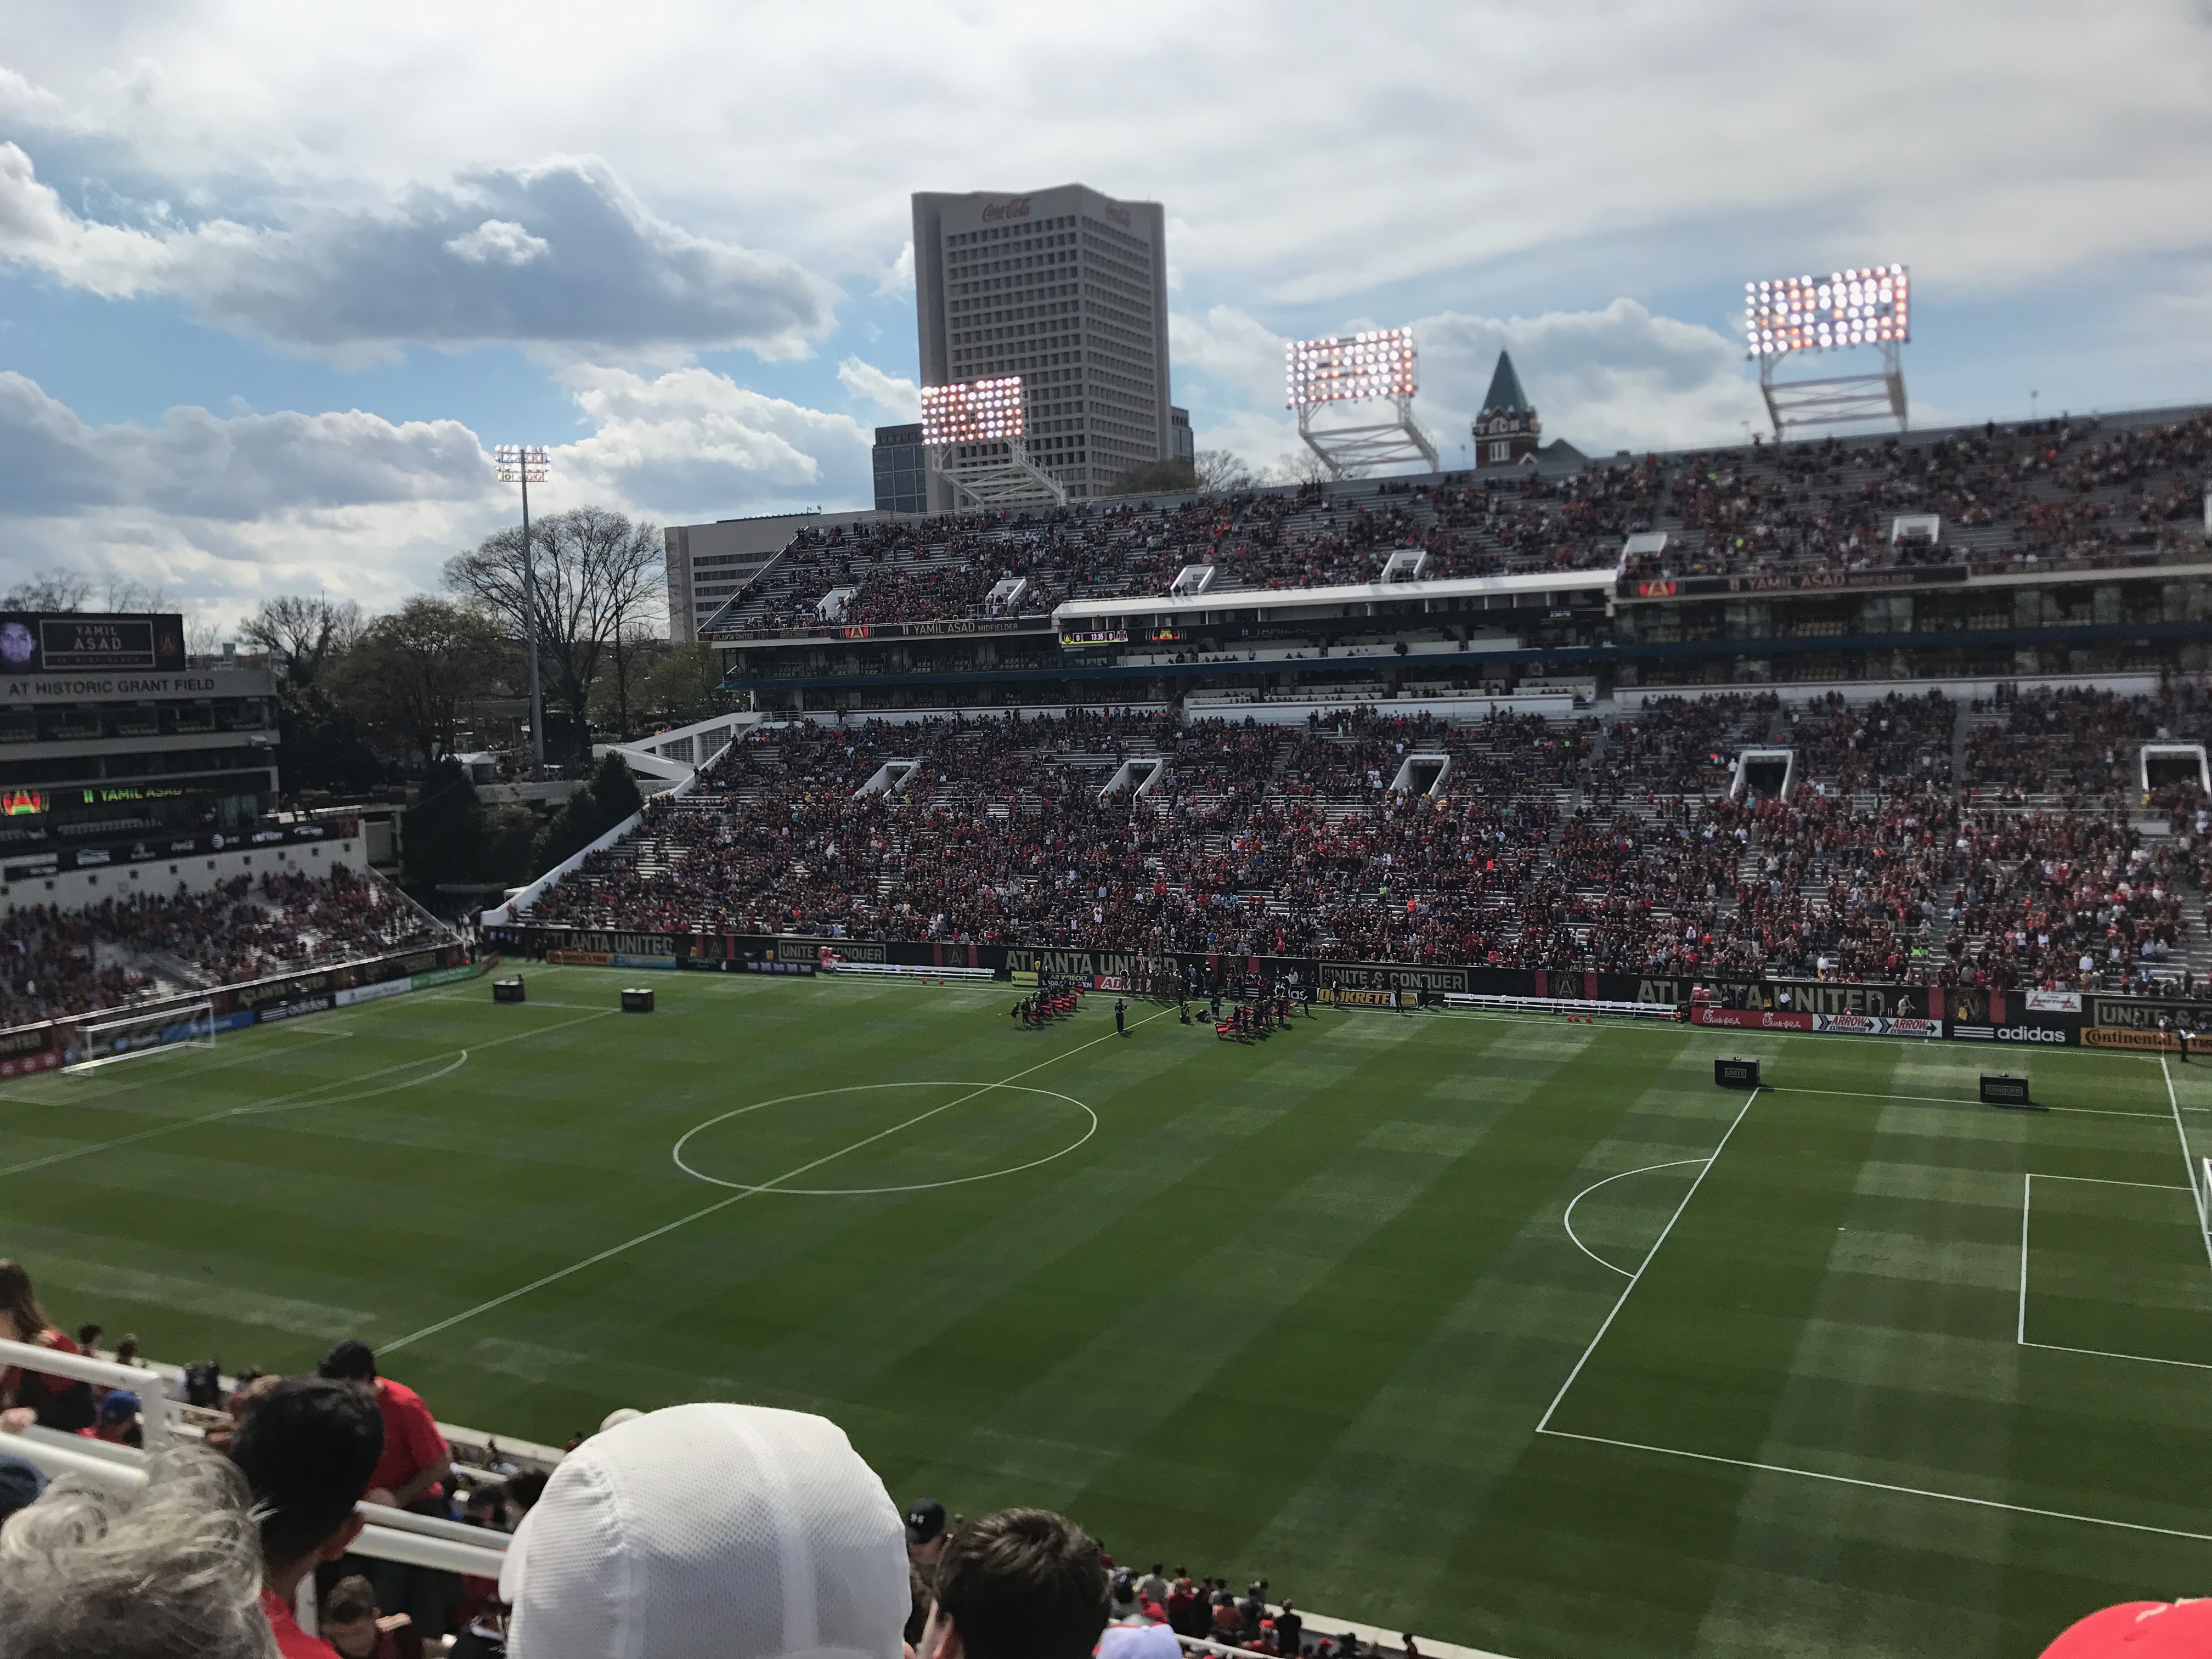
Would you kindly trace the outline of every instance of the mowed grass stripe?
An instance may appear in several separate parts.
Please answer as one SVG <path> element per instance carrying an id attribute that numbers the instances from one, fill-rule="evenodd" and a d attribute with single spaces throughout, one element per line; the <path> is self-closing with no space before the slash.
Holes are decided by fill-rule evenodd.
<path id="1" fill-rule="evenodd" d="M 1243 1227 L 1137 1297 L 947 1454 L 951 1464 L 990 1462 L 1030 1483 L 1043 1501 L 1081 1507 L 1118 1531 L 1156 1522 L 1109 1517 L 1121 1499 L 1174 1502 L 1182 1493 L 1163 1488 L 1160 1464 L 1188 1469 L 1189 1459 L 1131 1449 L 1182 1443 L 1176 1420 L 1199 1395 L 1249 1359 L 1254 1342 L 1269 1332 L 1297 1345 L 1297 1334 L 1279 1332 L 1281 1317 L 1328 1280 L 1346 1256 L 1400 1216 L 1511 1109 L 1510 1094 L 1469 1109 L 1455 1066 L 1439 1066 L 1429 1045 L 1407 1044 L 1372 1060 L 1346 1079 L 1344 1097 L 1361 1103 L 1360 1118 L 1346 1121 L 1330 1160 L 1298 1179 L 1282 1181 Z M 1509 1033 L 1487 1041 L 1478 1061 L 1491 1074 L 1533 1068 L 1531 1088 L 1566 1054 Z M 1155 1334 L 1172 1324 L 1174 1364 L 1159 1366 Z M 1270 1432 L 1303 1441 L 1307 1437 L 1277 1409 Z M 1314 1359 L 1296 1346 L 1273 1350 L 1310 1367 Z M 1176 1536 L 1176 1546 L 1191 1553 L 1198 1545 Z"/>
<path id="2" fill-rule="evenodd" d="M 1476 1152 L 1449 1162 L 1418 1198 L 1347 1249 L 1317 1281 L 1250 1336 L 1155 1433 L 1148 1456 L 1126 1454 L 1083 1500 L 1112 1513 L 1212 1509 L 1182 1522 L 1200 1530 L 1190 1553 L 1239 1556 L 1284 1510 L 1315 1469 L 1536 1215 L 1554 1208 L 1556 1191 L 1617 1122 L 1648 1070 L 1674 1046 L 1663 1036 L 1638 1044 L 1632 1053 L 1607 1053 L 1581 1033 L 1523 1027 L 1541 1053 L 1557 1054 L 1559 1063 L 1496 1117 Z M 1268 1553 L 1281 1551 L 1316 1601 L 1326 1592 L 1340 1601 L 1357 1587 L 1339 1575 L 1328 1538 L 1286 1539 L 1278 1531 Z M 1419 1437 L 1429 1425 L 1409 1420 L 1404 1432 Z M 1237 1495 L 1231 1505 L 1207 1497 L 1225 1491 Z"/>
<path id="3" fill-rule="evenodd" d="M 1574 1250 L 1561 1225 L 1569 1202 L 1604 1174 L 1711 1148 L 1741 1100 L 1711 1090 L 1708 1060 L 1686 1032 L 1629 1031 L 1583 1057 L 1558 1083 L 1589 1094 L 1612 1088 L 1619 1117 L 1573 1170 L 1553 1168 L 1531 1186 L 1522 1223 L 1472 1278 L 1246 1547 L 1252 1559 L 1315 1561 L 1339 1603 L 1389 1586 L 1389 1596 L 1370 1616 L 1494 1647 L 1503 1633 L 1461 1589 L 1457 1558 L 1494 1482 L 1510 1474 L 1528 1446 L 1528 1431 L 1622 1282 Z M 1650 1218 L 1622 1258 L 1633 1263 L 1665 1220 L 1638 1200 L 1622 1209 Z M 1606 1053 L 1632 1073 L 1626 1083 L 1606 1078 L 1589 1063 Z M 1680 1198 L 1680 1185 L 1667 1189 L 1667 1209 Z"/>

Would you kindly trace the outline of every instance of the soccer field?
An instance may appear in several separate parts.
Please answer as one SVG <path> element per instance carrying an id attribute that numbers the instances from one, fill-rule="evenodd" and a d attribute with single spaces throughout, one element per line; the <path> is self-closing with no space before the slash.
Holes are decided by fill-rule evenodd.
<path id="1" fill-rule="evenodd" d="M 2189 1182 L 2189 1148 L 2212 1149 L 2212 1073 L 2148 1057 L 1433 1013 L 1323 1012 L 1261 1044 L 1234 1046 L 1141 1004 L 1117 1040 L 1105 995 L 1045 1032 L 1017 1027 L 1007 988 L 658 974 L 656 1014 L 614 1012 L 623 971 L 531 968 L 527 1005 L 495 1007 L 483 982 L 364 1005 L 88 1073 L 12 1082 L 0 1097 L 0 1252 L 27 1261 L 56 1319 L 136 1332 L 154 1355 L 299 1370 L 340 1336 L 361 1335 L 447 1420 L 557 1443 L 611 1408 L 724 1396 L 828 1413 L 902 1499 L 927 1493 L 966 1513 L 1018 1501 L 1066 1510 L 1125 1559 L 1268 1579 L 1304 1606 L 1533 1659 L 1723 1653 L 2023 1654 L 2097 1604 L 2203 1592 L 2212 1574 L 2212 1263 Z M 1978 1070 L 2027 1069 L 2045 1113 L 1976 1104 Z M 1714 1086 L 1712 1059 L 1756 1054 L 1768 1085 L 1753 1096 Z"/>

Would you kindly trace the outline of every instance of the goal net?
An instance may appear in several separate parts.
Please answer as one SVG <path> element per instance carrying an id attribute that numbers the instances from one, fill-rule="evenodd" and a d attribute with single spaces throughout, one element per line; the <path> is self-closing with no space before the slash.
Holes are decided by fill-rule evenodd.
<path id="1" fill-rule="evenodd" d="M 65 1070 L 85 1070 L 146 1054 L 191 1048 L 212 1048 L 216 1036 L 216 1018 L 212 1001 L 204 1001 L 143 1014 L 86 1021 L 80 1025 L 81 1039 Z"/>

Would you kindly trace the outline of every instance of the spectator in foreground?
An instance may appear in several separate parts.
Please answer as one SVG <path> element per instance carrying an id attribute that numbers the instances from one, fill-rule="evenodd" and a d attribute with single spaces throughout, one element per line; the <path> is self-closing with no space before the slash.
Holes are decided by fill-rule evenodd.
<path id="1" fill-rule="evenodd" d="M 1108 1622 L 1109 1580 L 1097 1543 L 1066 1518 L 1047 1510 L 1015 1508 L 982 1516 L 950 1534 L 938 1565 L 934 1585 L 937 1601 L 916 1659 L 1087 1659 Z"/>
<path id="2" fill-rule="evenodd" d="M 940 1501 L 927 1498 L 916 1500 L 906 1511 L 903 1522 L 909 1560 L 916 1567 L 927 1572 L 935 1567 L 943 1547 L 947 1528 L 946 1511 Z"/>
<path id="3" fill-rule="evenodd" d="M 2212 1649 L 2212 1599 L 2172 1602 L 2137 1601 L 2114 1605 L 2087 1615 L 2066 1629 L 2045 1650 L 2041 1659 L 2196 1659 Z"/>
<path id="4" fill-rule="evenodd" d="M 263 1581 L 261 1607 L 283 1659 L 337 1659 L 330 1644 L 306 1635 L 293 1618 L 292 1602 L 301 1583 L 319 1563 L 340 1559 L 365 1524 L 356 1510 L 383 1455 L 383 1427 L 374 1400 L 359 1385 L 330 1379 L 300 1377 L 277 1381 L 263 1392 L 235 1434 L 231 1455 L 264 1515 L 261 1523 Z"/>
<path id="5" fill-rule="evenodd" d="M 898 1510 L 836 1425 L 820 1417 L 726 1402 L 667 1407 L 591 1438 L 563 1462 L 510 1542 L 500 1582 L 511 1659 L 687 1659 L 710 1652 L 721 1659 L 759 1659 L 830 1651 L 855 1659 L 902 1659 L 902 1629 L 912 1604 Z"/>
<path id="6" fill-rule="evenodd" d="M 64 1480 L 10 1518 L 0 1534 L 0 1659 L 58 1659 L 64 1655 L 106 1659 L 266 1659 L 270 1638 L 260 1611 L 262 1558 L 245 1480 L 218 1455 L 193 1447 L 172 1450 L 151 1461 L 146 1486 L 125 1492 Z"/>
<path id="7" fill-rule="evenodd" d="M 27 1371 L 16 1364 L 0 1366 L 0 1407 L 30 1410 L 38 1425 L 71 1433 L 93 1425 L 95 1414 L 91 1387 L 82 1381 Z M 28 1271 L 15 1261 L 0 1259 L 0 1340 L 28 1344 L 61 1353 L 76 1354 L 79 1346 L 49 1320 L 39 1304 Z"/>
<path id="8" fill-rule="evenodd" d="M 47 1485 L 45 1474 L 25 1459 L 12 1455 L 0 1455 L 0 1525 L 3 1525 L 9 1516 L 35 1502 Z"/>
<path id="9" fill-rule="evenodd" d="M 410 1388 L 379 1375 L 373 1352 L 362 1341 L 351 1340 L 336 1345 L 318 1365 L 319 1376 L 362 1384 L 373 1390 L 383 1427 L 383 1450 L 365 1496 L 367 1502 L 448 1519 L 443 1485 L 453 1475 L 450 1450 L 422 1397 Z M 446 1634 L 448 1611 L 460 1595 L 457 1575 L 427 1568 L 380 1561 L 369 1564 L 368 1576 L 380 1601 L 388 1610 L 407 1613 L 426 1643 Z"/>

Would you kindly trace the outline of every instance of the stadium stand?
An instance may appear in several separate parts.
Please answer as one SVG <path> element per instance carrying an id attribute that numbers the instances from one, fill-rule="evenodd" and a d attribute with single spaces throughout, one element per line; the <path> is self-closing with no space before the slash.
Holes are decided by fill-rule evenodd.
<path id="1" fill-rule="evenodd" d="M 1893 437 L 1626 457 L 1575 473 L 1387 483 L 1364 495 L 1314 487 L 1139 502 L 1085 503 L 1045 512 L 809 526 L 742 592 L 714 631 L 732 639 L 814 626 L 1049 613 L 1067 599 L 1164 594 L 1186 567 L 1212 567 L 1209 592 L 1375 583 L 1394 552 L 1421 553 L 1421 580 L 1619 569 L 1630 580 L 1848 572 L 1962 564 L 1973 573 L 2152 566 L 2201 547 L 2202 477 L 2212 452 L 2212 412 L 2177 419 L 2063 421 Z M 1906 534 L 1898 521 L 1936 518 L 1938 539 Z M 1664 537 L 1657 551 L 1623 555 L 1629 536 Z"/>
<path id="2" fill-rule="evenodd" d="M 339 866 L 322 878 L 298 872 L 236 877 L 210 891 L 138 895 L 69 911 L 46 905 L 11 906 L 0 918 L 0 1025 L 125 1007 L 134 1002 L 232 984 L 281 973 L 455 941 L 456 934 L 380 878 Z"/>
<path id="3" fill-rule="evenodd" d="M 1929 984 L 2165 985 L 2197 969 L 2179 884 L 2199 886 L 2209 848 L 2201 796 L 2173 790 L 2166 822 L 2146 832 L 2102 783 L 2026 798 L 2005 785 L 2021 763 L 2015 728 L 1972 725 L 1981 714 L 1932 690 L 1850 703 L 1833 693 L 1790 706 L 1771 694 L 1660 697 L 1612 719 L 1507 714 L 1458 724 L 1370 708 L 1293 727 L 1152 711 L 1035 719 L 763 725 L 724 751 L 689 799 L 651 805 L 637 836 L 591 858 L 521 921 L 670 933 L 752 933 L 1145 951 L 1218 951 L 1563 969 L 1801 974 Z M 2064 710 L 2094 711 L 2095 734 L 2194 732 L 2202 702 L 2193 685 L 2147 697 L 2022 698 L 2012 714 L 2019 732 L 2083 730 Z M 1752 781 L 1741 754 L 1763 749 L 1792 757 L 1786 792 Z M 2057 738 L 2104 780 L 2115 736 Z M 1960 740 L 1966 731 L 1999 732 L 2006 746 Z"/>

